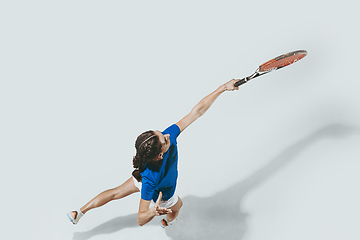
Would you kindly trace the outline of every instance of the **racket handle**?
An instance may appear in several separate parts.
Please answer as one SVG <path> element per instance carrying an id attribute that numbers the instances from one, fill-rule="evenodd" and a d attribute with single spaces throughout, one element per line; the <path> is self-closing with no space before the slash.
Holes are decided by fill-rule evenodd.
<path id="1" fill-rule="evenodd" d="M 240 81 L 235 82 L 234 87 L 237 87 L 247 82 L 248 81 L 248 77 L 245 77 L 245 78 L 238 80 Z"/>

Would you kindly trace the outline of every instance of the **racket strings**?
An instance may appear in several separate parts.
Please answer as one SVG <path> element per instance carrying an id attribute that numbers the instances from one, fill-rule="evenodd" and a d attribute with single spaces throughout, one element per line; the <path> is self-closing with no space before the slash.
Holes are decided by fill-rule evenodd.
<path id="1" fill-rule="evenodd" d="M 269 61 L 265 63 L 260 66 L 260 71 L 270 71 L 278 69 L 289 65 L 298 61 L 307 55 L 304 53 L 298 53 L 300 54 L 295 54 L 288 56 L 280 56 Z"/>

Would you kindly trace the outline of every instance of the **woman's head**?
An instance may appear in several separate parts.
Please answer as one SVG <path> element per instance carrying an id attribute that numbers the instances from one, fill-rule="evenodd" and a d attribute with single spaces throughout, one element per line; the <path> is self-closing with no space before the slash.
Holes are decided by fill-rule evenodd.
<path id="1" fill-rule="evenodd" d="M 149 162 L 153 160 L 160 152 L 162 147 L 158 137 L 157 136 L 154 132 L 155 131 L 146 131 L 138 136 L 135 142 L 136 154 L 138 156 L 145 162 Z"/>
<path id="2" fill-rule="evenodd" d="M 151 130 L 143 133 L 138 136 L 135 142 L 136 154 L 133 159 L 133 164 L 134 168 L 136 168 L 133 172 L 133 176 L 139 181 L 141 181 L 141 176 L 140 174 L 144 169 L 145 164 L 149 162 L 161 160 L 163 155 L 168 149 L 170 146 L 169 134 L 165 135 L 158 131 L 151 131 Z"/>

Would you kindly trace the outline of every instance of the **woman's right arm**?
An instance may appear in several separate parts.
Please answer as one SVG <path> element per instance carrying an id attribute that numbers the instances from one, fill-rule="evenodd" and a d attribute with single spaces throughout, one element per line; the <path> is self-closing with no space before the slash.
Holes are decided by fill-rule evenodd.
<path id="1" fill-rule="evenodd" d="M 175 124 L 180 128 L 180 132 L 184 131 L 187 127 L 206 112 L 214 102 L 223 92 L 228 91 L 232 91 L 237 90 L 240 88 L 238 87 L 234 87 L 235 82 L 240 79 L 233 79 L 218 87 L 216 90 L 205 97 L 196 105 L 195 106 L 189 114 L 184 117 L 178 122 Z"/>

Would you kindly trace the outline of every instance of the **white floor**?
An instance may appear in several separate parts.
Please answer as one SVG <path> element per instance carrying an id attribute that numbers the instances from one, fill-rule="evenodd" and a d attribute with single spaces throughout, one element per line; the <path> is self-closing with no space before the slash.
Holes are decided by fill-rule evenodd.
<path id="1" fill-rule="evenodd" d="M 0 85 L 0 135 L 2 230 L 1 239 L 71 240 L 90 239 L 192 239 L 201 240 L 236 239 L 247 240 L 360 239 L 359 225 L 360 113 L 359 78 L 357 74 L 360 36 L 358 32 L 358 2 L 351 0 L 334 2 L 322 0 L 288 1 L 183 1 L 179 2 L 143 1 L 133 3 L 74 1 L 49 2 L 39 1 L 10 1 L 1 4 L 2 31 Z M 206 113 L 179 136 L 179 177 L 177 193 L 183 198 L 184 206 L 177 224 L 165 230 L 158 225 L 159 218 L 140 228 L 136 222 L 139 193 L 89 212 L 75 227 L 67 220 L 66 213 L 81 206 L 103 190 L 117 186 L 129 178 L 132 171 L 132 157 L 135 153 L 134 142 L 138 134 L 149 129 L 161 130 L 185 116 L 198 101 L 231 78 L 242 78 L 252 73 L 258 65 L 278 55 L 298 49 L 307 49 L 308 56 L 296 64 L 249 82 L 236 92 L 225 92 Z"/>
<path id="2" fill-rule="evenodd" d="M 196 176 L 190 168 L 194 159 L 184 159 L 180 165 L 179 194 L 183 199 L 184 205 L 178 222 L 165 231 L 158 225 L 160 218 L 155 219 L 147 226 L 139 227 L 136 222 L 139 193 L 88 213 L 75 227 L 66 219 L 65 212 L 92 197 L 102 187 L 112 187 L 116 182 L 113 177 L 97 173 L 98 169 L 92 168 L 86 171 L 93 177 L 83 176 L 80 181 L 72 185 L 70 180 L 63 180 L 66 187 L 51 191 L 52 198 L 48 199 L 54 206 L 47 202 L 44 209 L 38 203 L 39 215 L 24 216 L 30 228 L 28 233 L 38 234 L 37 239 L 46 239 L 50 236 L 54 239 L 136 239 L 140 237 L 147 237 L 163 239 L 263 239 L 267 237 L 271 239 L 303 239 L 310 235 L 317 238 L 340 239 L 355 239 L 358 235 L 356 225 L 360 209 L 357 203 L 360 197 L 357 188 L 359 163 L 357 157 L 360 153 L 359 145 L 360 133 L 349 127 L 340 125 L 332 125 L 307 134 L 273 154 L 266 159 L 261 159 L 262 151 L 254 152 L 254 159 L 241 160 L 241 154 L 236 154 L 222 165 L 214 166 L 218 170 L 210 169 L 211 174 L 200 174 Z M 69 186 L 81 187 L 82 184 L 88 186 L 78 193 Z M 66 196 L 67 192 L 74 195 L 73 199 Z M 99 178 L 103 181 L 95 181 L 91 178 Z M 44 198 L 50 193 L 41 194 Z M 34 224 L 31 219 L 39 221 Z M 199 189 L 199 194 L 194 194 Z"/>

